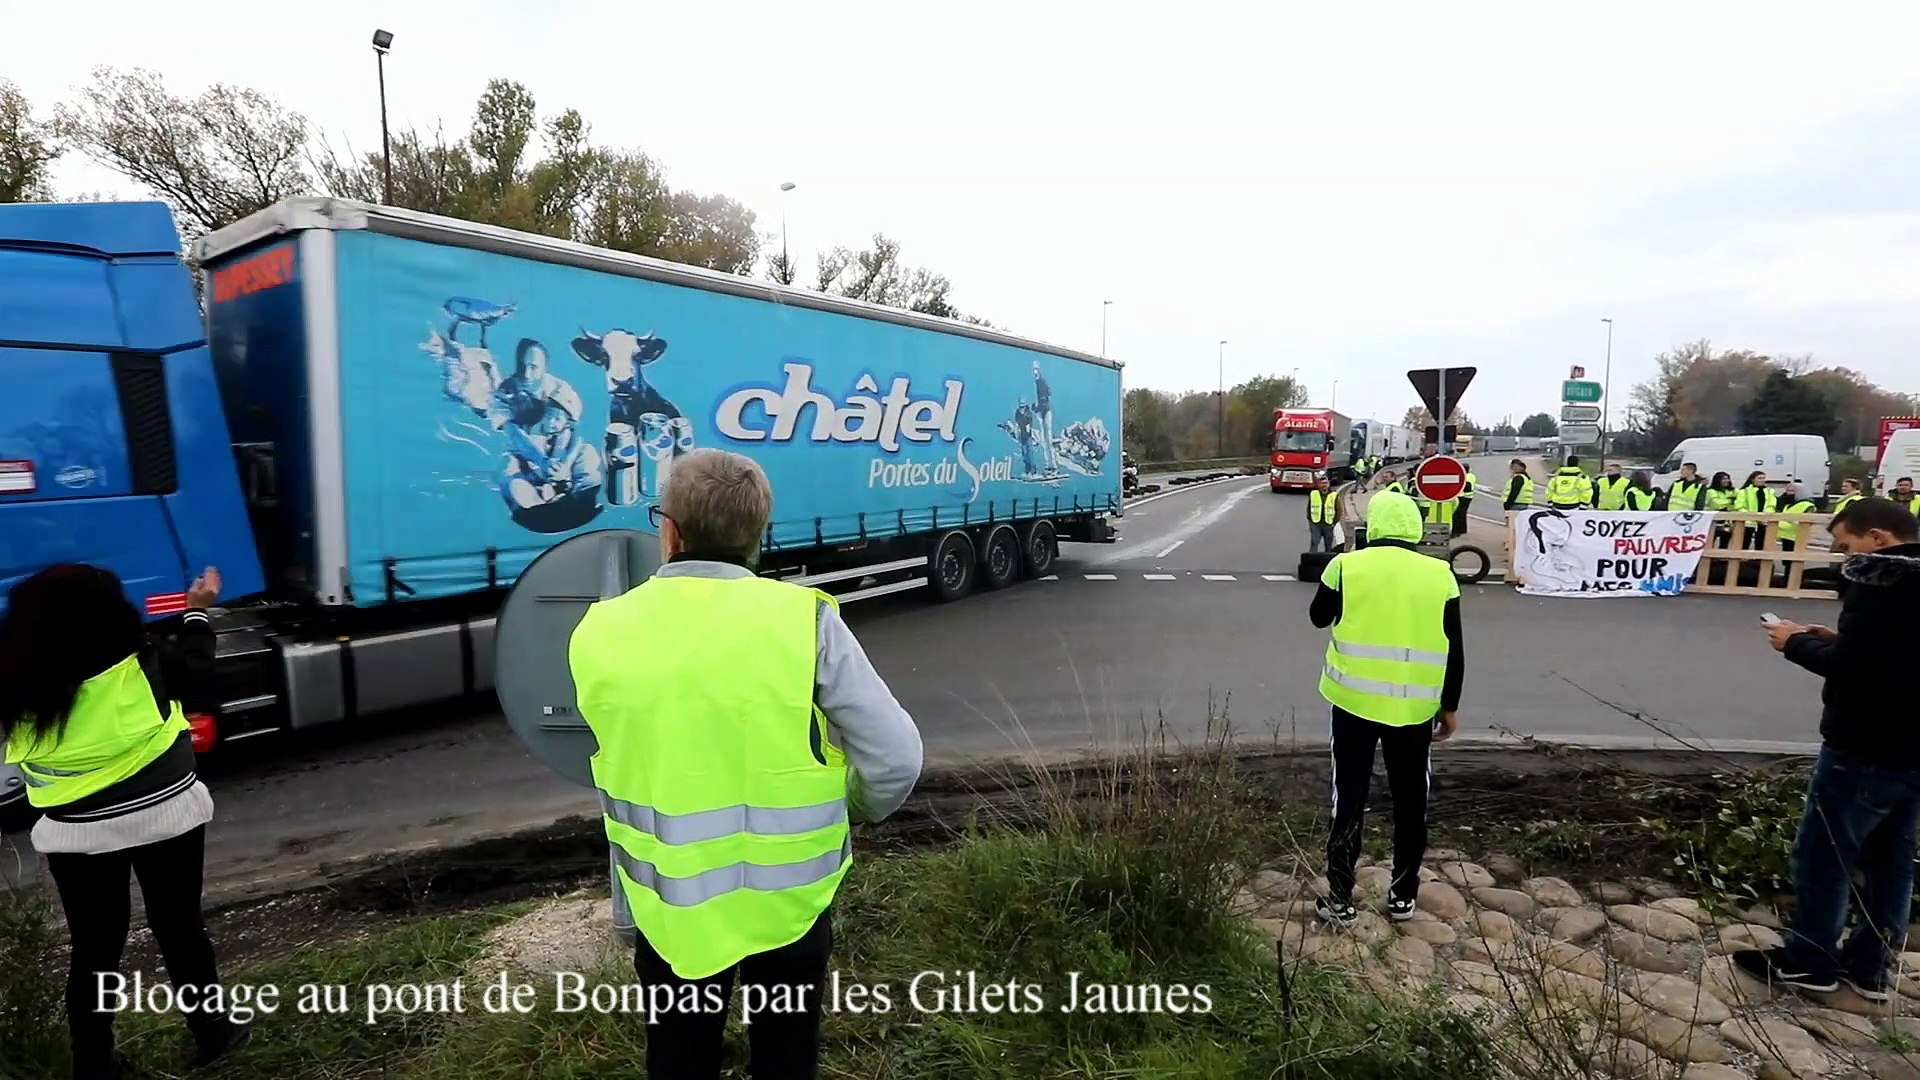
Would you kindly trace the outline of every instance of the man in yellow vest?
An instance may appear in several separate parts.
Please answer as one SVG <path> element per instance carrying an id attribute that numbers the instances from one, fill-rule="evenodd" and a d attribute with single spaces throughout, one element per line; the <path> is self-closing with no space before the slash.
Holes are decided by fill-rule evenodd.
<path id="1" fill-rule="evenodd" d="M 1849 478 L 1841 480 L 1841 492 L 1833 507 L 1832 513 L 1836 515 L 1840 513 L 1855 502 L 1865 497 L 1861 490 L 1861 482 L 1855 479 Z"/>
<path id="2" fill-rule="evenodd" d="M 1630 479 L 1622 474 L 1621 466 L 1616 462 L 1607 463 L 1605 473 L 1594 485 L 1593 505 L 1595 509 L 1603 511 L 1618 511 L 1627 509 L 1627 500 L 1626 493 L 1631 485 Z"/>
<path id="3" fill-rule="evenodd" d="M 1907 509 L 1911 513 L 1920 516 L 1920 493 L 1916 493 L 1913 479 L 1909 477 L 1901 477 L 1896 481 L 1894 489 L 1888 496 L 1891 500 Z"/>
<path id="4" fill-rule="evenodd" d="M 703 448 L 678 460 L 655 514 L 665 564 L 648 582 L 590 607 L 570 639 L 569 658 L 580 713 L 599 743 L 591 764 L 620 887 L 639 931 L 634 968 L 649 991 L 647 1066 L 651 1078 L 718 1078 L 733 984 L 740 982 L 754 1076 L 815 1077 L 820 1042 L 821 992 L 832 946 L 830 904 L 851 863 L 850 820 L 878 821 L 900 807 L 920 775 L 922 747 L 917 728 L 880 679 L 828 595 L 756 575 L 754 568 L 771 510 L 771 490 L 759 466 L 741 455 Z"/>
<path id="5" fill-rule="evenodd" d="M 1393 806 L 1394 858 L 1387 912 L 1398 922 L 1413 918 L 1425 843 L 1431 743 L 1452 737 L 1465 674 L 1458 582 L 1447 563 L 1415 549 L 1422 536 L 1421 514 L 1412 499 L 1394 492 L 1375 494 L 1367 507 L 1368 547 L 1338 555 L 1324 570 L 1309 613 L 1314 626 L 1332 629 L 1318 688 L 1331 707 L 1334 807 L 1328 847 L 1328 894 L 1316 900 L 1316 913 L 1326 921 L 1348 925 L 1358 918 L 1352 895 L 1376 744 L 1382 749 Z"/>
<path id="6" fill-rule="evenodd" d="M 1503 504 L 1504 509 L 1509 510 L 1523 509 L 1533 504 L 1535 495 L 1535 484 L 1528 471 L 1526 463 L 1517 458 L 1510 461 L 1510 475 Z"/>
<path id="7" fill-rule="evenodd" d="M 1465 535 L 1470 507 L 1477 488 L 1477 477 L 1469 468 L 1466 474 L 1465 483 L 1461 494 L 1458 498 L 1458 507 L 1452 521 L 1452 536 L 1457 537 Z"/>
<path id="8" fill-rule="evenodd" d="M 1668 489 L 1666 510 L 1696 512 L 1703 508 L 1703 498 L 1706 486 L 1698 476 L 1697 467 L 1693 462 L 1684 462 L 1681 467 L 1679 476 Z"/>
<path id="9" fill-rule="evenodd" d="M 1594 487 L 1591 479 L 1580 466 L 1578 456 L 1568 458 L 1566 465 L 1556 470 L 1547 486 L 1548 503 L 1552 508 L 1564 511 L 1588 509 L 1594 502 Z"/>
<path id="10" fill-rule="evenodd" d="M 1334 549 L 1334 525 L 1341 520 L 1344 499 L 1332 490 L 1330 480 L 1323 475 L 1317 479 L 1314 487 L 1308 493 L 1309 552 L 1323 551 L 1331 553 Z"/>

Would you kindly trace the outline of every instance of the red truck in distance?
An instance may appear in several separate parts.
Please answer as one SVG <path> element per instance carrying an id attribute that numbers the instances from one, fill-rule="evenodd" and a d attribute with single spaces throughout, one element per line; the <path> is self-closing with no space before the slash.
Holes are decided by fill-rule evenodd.
<path id="1" fill-rule="evenodd" d="M 1335 410 L 1316 408 L 1276 408 L 1274 414 L 1269 473 L 1270 488 L 1273 493 L 1309 490 L 1319 478 L 1326 477 L 1337 484 L 1353 478 L 1352 457 L 1350 443 L 1351 419 Z"/>

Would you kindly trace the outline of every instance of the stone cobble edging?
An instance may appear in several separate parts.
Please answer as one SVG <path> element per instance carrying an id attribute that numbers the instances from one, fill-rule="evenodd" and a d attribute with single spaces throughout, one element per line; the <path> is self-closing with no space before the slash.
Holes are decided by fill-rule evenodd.
<path id="1" fill-rule="evenodd" d="M 1382 996 L 1422 996 L 1474 1017 L 1498 1047 L 1502 1065 L 1515 1076 L 1596 1075 L 1625 1080 L 1773 1080 L 1777 1078 L 1920 1079 L 1920 951 L 1901 954 L 1893 1001 L 1875 1005 L 1844 987 L 1831 995 L 1799 995 L 1760 984 L 1733 967 L 1728 952 L 1780 945 L 1780 920 L 1768 909 L 1721 915 L 1662 881 L 1599 882 L 1583 890 L 1560 878 L 1527 876 L 1517 860 L 1496 856 L 1479 863 L 1443 850 L 1422 870 L 1416 917 L 1395 925 L 1378 910 L 1387 892 L 1391 871 L 1366 859 L 1355 876 L 1361 916 L 1352 927 L 1331 927 L 1315 920 L 1313 900 L 1327 885 L 1304 867 L 1270 867 L 1257 873 L 1236 906 L 1277 942 L 1283 962 L 1346 968 Z"/>

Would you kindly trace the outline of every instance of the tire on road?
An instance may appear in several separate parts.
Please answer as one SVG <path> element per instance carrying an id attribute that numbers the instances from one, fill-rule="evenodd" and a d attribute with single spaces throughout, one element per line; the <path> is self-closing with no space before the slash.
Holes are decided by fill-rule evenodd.
<path id="1" fill-rule="evenodd" d="M 1026 526 L 1021 544 L 1022 561 L 1025 574 L 1031 578 L 1038 578 L 1050 573 L 1058 552 L 1056 531 L 1051 521 L 1039 519 Z"/>
<path id="2" fill-rule="evenodd" d="M 1024 551 L 1018 534 L 1011 524 L 999 524 L 990 530 L 981 546 L 978 585 L 982 590 L 998 590 L 1018 580 L 1024 568 Z"/>
<path id="3" fill-rule="evenodd" d="M 928 571 L 929 582 L 937 598 L 944 603 L 962 599 L 973 590 L 978 573 L 978 561 L 973 540 L 963 531 L 955 530 L 946 534 L 938 541 L 931 556 Z"/>
<path id="4" fill-rule="evenodd" d="M 1464 584 L 1477 584 L 1483 581 L 1489 576 L 1491 569 L 1491 559 L 1486 551 L 1473 545 L 1458 545 L 1451 548 L 1448 554 L 1448 561 L 1459 581 Z M 1461 566 L 1463 555 L 1467 556 L 1466 562 L 1475 568 L 1471 573 L 1463 572 Z"/>

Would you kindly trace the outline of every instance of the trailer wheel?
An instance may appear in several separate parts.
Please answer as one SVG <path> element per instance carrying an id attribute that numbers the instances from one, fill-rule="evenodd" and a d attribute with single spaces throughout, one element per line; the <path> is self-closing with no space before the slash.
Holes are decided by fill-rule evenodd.
<path id="1" fill-rule="evenodd" d="M 1010 584 L 1019 578 L 1023 567 L 1023 555 L 1019 536 L 1011 525 L 1004 524 L 993 527 L 989 532 L 981 548 L 979 587 L 984 590 L 997 590 Z"/>
<path id="2" fill-rule="evenodd" d="M 1052 522 L 1044 519 L 1035 521 L 1027 527 L 1024 541 L 1021 546 L 1025 573 L 1032 578 L 1042 577 L 1049 573 L 1057 555 L 1058 547 L 1055 527 Z"/>
<path id="3" fill-rule="evenodd" d="M 929 564 L 929 579 L 935 594 L 943 602 L 950 602 L 965 597 L 973 590 L 978 565 L 974 542 L 966 533 L 957 530 L 944 535 L 936 546 Z"/>

